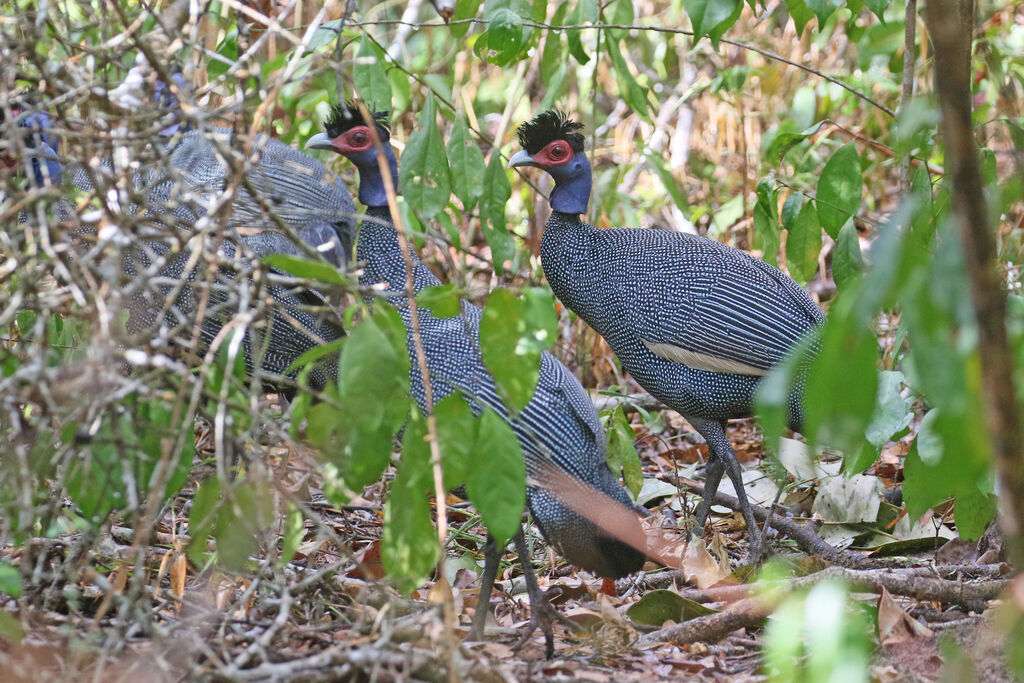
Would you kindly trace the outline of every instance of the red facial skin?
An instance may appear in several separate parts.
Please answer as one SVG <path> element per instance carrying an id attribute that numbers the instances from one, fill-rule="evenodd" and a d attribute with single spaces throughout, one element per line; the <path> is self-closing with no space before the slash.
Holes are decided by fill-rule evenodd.
<path id="1" fill-rule="evenodd" d="M 340 153 L 344 155 L 366 151 L 372 147 L 373 142 L 369 129 L 364 125 L 360 125 L 352 128 L 332 140 L 333 147 Z"/>
<path id="2" fill-rule="evenodd" d="M 568 143 L 563 140 L 554 140 L 548 144 L 536 154 L 531 155 L 535 163 L 546 168 L 560 166 L 566 164 L 572 160 L 574 156 L 573 150 Z"/>

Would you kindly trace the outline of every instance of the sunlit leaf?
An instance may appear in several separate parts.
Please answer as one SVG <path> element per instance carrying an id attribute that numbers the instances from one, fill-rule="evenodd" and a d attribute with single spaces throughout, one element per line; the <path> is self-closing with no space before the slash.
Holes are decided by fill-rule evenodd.
<path id="1" fill-rule="evenodd" d="M 799 282 L 804 283 L 813 278 L 818 268 L 818 259 L 822 242 L 821 231 L 813 203 L 807 202 L 800 211 L 788 230 L 786 245 L 786 261 L 790 274 Z"/>
<path id="2" fill-rule="evenodd" d="M 418 213 L 426 219 L 438 214 L 447 204 L 451 193 L 450 175 L 445 147 L 436 123 L 436 112 L 433 95 L 428 95 L 416 126 L 406 142 L 399 173 L 399 182 L 402 193 L 409 205 L 415 208 Z"/>
<path id="3" fill-rule="evenodd" d="M 511 195 L 511 188 L 501 156 L 494 150 L 484 176 L 484 188 L 480 203 L 481 228 L 490 247 L 496 272 L 500 274 L 503 272 L 503 263 L 515 255 L 515 247 L 506 227 L 506 205 Z"/>
<path id="4" fill-rule="evenodd" d="M 356 90 L 361 98 L 366 102 L 371 111 L 390 111 L 392 95 L 390 83 L 383 65 L 383 55 L 364 32 L 361 38 L 354 65 L 354 79 Z"/>
<path id="5" fill-rule="evenodd" d="M 487 454 L 486 466 L 469 467 L 467 474 L 467 491 L 475 506 L 479 509 L 490 534 L 502 544 L 518 530 L 526 500 L 525 476 L 525 462 L 516 437 L 510 426 L 492 410 L 486 409 L 479 418 L 477 437 L 473 447 L 476 453 Z"/>
<path id="6" fill-rule="evenodd" d="M 835 152 L 825 165 L 818 183 L 816 201 L 819 221 L 827 233 L 834 239 L 838 236 L 840 228 L 849 220 L 857 214 L 860 205 L 863 183 L 861 173 L 860 159 L 854 143 L 850 142 Z"/>
<path id="7" fill-rule="evenodd" d="M 484 157 L 478 145 L 471 135 L 464 114 L 460 112 L 456 118 L 447 147 L 452 179 L 452 187 L 455 194 L 462 202 L 466 210 L 471 209 L 483 193 L 483 186 L 485 171 Z"/>
<path id="8" fill-rule="evenodd" d="M 859 278 L 863 270 L 863 259 L 861 253 L 858 233 L 852 221 L 848 221 L 841 229 L 836 240 L 835 249 L 833 254 L 832 269 L 833 277 L 838 288 L 842 291 L 852 282 Z"/>

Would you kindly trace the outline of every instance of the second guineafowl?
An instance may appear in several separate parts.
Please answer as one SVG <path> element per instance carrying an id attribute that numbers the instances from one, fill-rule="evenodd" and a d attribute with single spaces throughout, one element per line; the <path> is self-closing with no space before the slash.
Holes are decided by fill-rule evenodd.
<path id="1" fill-rule="evenodd" d="M 651 229 L 599 229 L 579 219 L 586 212 L 591 191 L 591 167 L 584 150 L 583 126 L 557 111 L 545 111 L 521 126 L 517 134 L 524 149 L 510 158 L 509 167 L 533 166 L 548 172 L 556 182 L 550 196 L 551 214 L 541 241 L 541 265 L 555 295 L 606 340 L 626 371 L 649 393 L 684 416 L 708 443 L 709 457 L 704 497 L 696 512 L 697 529 L 702 529 L 723 473 L 733 482 L 749 532 L 752 558 L 760 556 L 761 536 L 744 492 L 740 465 L 726 435 L 726 420 L 751 415 L 755 391 L 762 377 L 781 361 L 793 347 L 825 320 L 822 311 L 799 285 L 776 268 L 741 251 L 706 238 L 674 231 Z M 800 382 L 789 398 L 789 423 L 796 430 L 802 422 Z"/>
<path id="2" fill-rule="evenodd" d="M 459 390 L 477 413 L 487 407 L 499 414 L 514 430 L 526 461 L 528 477 L 527 502 L 545 538 L 573 563 L 604 577 L 619 577 L 640 570 L 645 555 L 611 535 L 564 501 L 565 495 L 581 494 L 597 516 L 608 509 L 602 502 L 622 507 L 626 517 L 631 519 L 633 538 L 642 537 L 629 495 L 613 475 L 605 459 L 605 439 L 598 415 L 584 388 L 570 371 L 550 354 L 542 354 L 538 383 L 533 397 L 518 415 L 511 414 L 502 401 L 494 380 L 485 367 L 479 351 L 479 332 L 482 310 L 463 300 L 460 315 L 442 319 L 420 308 L 419 325 L 435 402 Z M 338 105 L 325 126 L 327 132 L 315 135 L 305 147 L 335 151 L 350 159 L 360 170 L 359 200 L 368 206 L 356 245 L 356 260 L 364 265 L 362 286 L 385 284 L 387 300 L 397 308 L 409 331 L 408 345 L 413 364 L 410 389 L 420 406 L 426 409 L 424 389 L 416 365 L 405 286 L 407 267 L 390 213 L 381 168 L 369 126 L 356 105 Z M 521 531 L 514 540 L 527 574 L 533 625 L 544 629 L 549 657 L 553 649 L 550 620 L 526 556 Z M 375 127 L 393 182 L 399 177 L 384 114 L 377 114 Z M 415 291 L 442 284 L 429 268 L 413 255 Z M 480 606 L 484 608 L 497 567 L 498 554 L 487 552 Z M 474 622 L 474 635 L 479 638 L 485 613 L 481 608 Z M 545 489 L 545 482 L 560 479 L 560 485 Z"/>

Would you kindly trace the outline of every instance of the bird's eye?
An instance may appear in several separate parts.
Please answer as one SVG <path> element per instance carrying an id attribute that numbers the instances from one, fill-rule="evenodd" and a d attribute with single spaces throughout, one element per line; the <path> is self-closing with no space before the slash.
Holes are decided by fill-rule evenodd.
<path id="1" fill-rule="evenodd" d="M 352 143 L 358 146 L 365 145 L 368 141 L 368 136 L 366 132 L 360 131 L 355 131 L 352 136 Z"/>
<path id="2" fill-rule="evenodd" d="M 552 159 L 560 159 L 564 157 L 567 152 L 566 148 L 562 145 L 556 145 L 551 148 L 549 153 Z"/>

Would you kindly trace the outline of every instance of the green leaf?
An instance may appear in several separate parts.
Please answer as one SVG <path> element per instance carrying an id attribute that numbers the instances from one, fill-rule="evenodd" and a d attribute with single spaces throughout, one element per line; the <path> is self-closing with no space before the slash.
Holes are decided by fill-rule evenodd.
<path id="1" fill-rule="evenodd" d="M 466 211 L 471 209 L 483 193 L 483 184 L 485 172 L 485 160 L 480 148 L 470 134 L 465 115 L 460 112 L 457 117 L 447 147 L 447 151 L 451 171 L 453 190 L 456 196 L 461 200 Z"/>
<path id="2" fill-rule="evenodd" d="M 885 19 L 884 15 L 885 11 L 890 5 L 890 0 L 863 0 L 867 6 L 878 18 L 882 24 L 885 24 Z"/>
<path id="3" fill-rule="evenodd" d="M 495 270 L 500 275 L 503 271 L 504 261 L 513 259 L 515 248 L 506 226 L 505 212 L 507 203 L 511 195 L 511 187 L 500 155 L 496 149 L 491 152 L 491 158 L 484 176 L 484 191 L 480 201 L 481 228 L 490 247 Z"/>
<path id="4" fill-rule="evenodd" d="M 788 230 L 786 246 L 786 262 L 790 273 L 799 283 L 805 283 L 815 276 L 818 268 L 818 259 L 822 242 L 821 231 L 814 208 L 813 203 L 808 202 L 800 211 Z"/>
<path id="5" fill-rule="evenodd" d="M 826 20 L 835 10 L 843 6 L 845 0 L 806 0 L 806 6 L 817 15 L 819 31 L 823 29 Z"/>
<path id="6" fill-rule="evenodd" d="M 528 342 L 532 332 L 527 326 L 523 302 L 506 289 L 497 289 L 491 293 L 483 313 L 479 333 L 481 351 L 485 364 L 497 383 L 505 401 L 515 411 L 521 411 L 530 400 L 536 387 L 539 374 L 540 352 Z"/>
<path id="7" fill-rule="evenodd" d="M 614 409 L 609 417 L 607 431 L 607 459 L 613 473 L 617 476 L 621 475 L 634 497 L 638 495 L 643 484 L 643 475 L 642 466 L 634 444 L 636 436 L 622 408 L 619 406 Z"/>
<path id="8" fill-rule="evenodd" d="M 832 274 L 837 286 L 841 291 L 845 291 L 849 284 L 859 279 L 864 267 L 857 231 L 851 219 L 841 229 L 836 240 L 832 263 Z"/>
<path id="9" fill-rule="evenodd" d="M 398 314 L 391 307 L 379 307 L 371 316 L 353 329 L 344 347 L 339 370 L 339 408 L 314 406 L 308 412 L 307 438 L 323 450 L 330 460 L 335 463 L 348 486 L 357 491 L 378 479 L 389 463 L 392 437 L 406 419 L 410 407 L 409 390 L 410 361 L 406 344 L 406 330 Z M 367 387 L 372 387 L 373 401 L 367 401 Z M 360 419 L 350 419 L 357 414 Z"/>
<path id="10" fill-rule="evenodd" d="M 460 38 L 466 34 L 472 25 L 471 23 L 456 23 L 460 21 L 476 17 L 483 0 L 457 0 L 455 10 L 449 24 L 449 31 L 455 38 Z"/>
<path id="11" fill-rule="evenodd" d="M 18 620 L 6 612 L 0 612 L 0 638 L 9 641 L 14 645 L 18 645 L 24 637 L 24 632 Z"/>
<path id="12" fill-rule="evenodd" d="M 518 59 L 526 44 L 522 17 L 514 10 L 507 8 L 498 8 L 487 16 L 489 23 L 485 33 L 478 43 L 477 50 L 482 51 L 482 56 L 489 62 L 499 66 L 506 66 Z"/>
<path id="13" fill-rule="evenodd" d="M 771 161 L 777 164 L 781 163 L 786 153 L 798 144 L 815 134 L 824 123 L 820 122 L 799 132 L 787 132 L 784 130 L 780 130 L 771 141 L 766 152 L 766 157 Z M 784 128 L 787 121 L 780 128 Z"/>
<path id="14" fill-rule="evenodd" d="M 647 90 L 637 82 L 630 72 L 627 63 L 620 51 L 617 39 L 609 35 L 605 35 L 605 44 L 616 73 L 619 93 L 631 110 L 649 122 L 647 95 Z"/>
<path id="15" fill-rule="evenodd" d="M 558 334 L 558 317 L 550 289 L 543 287 L 531 287 L 521 291 L 520 297 L 525 329 L 518 346 L 517 350 L 540 353 L 547 350 L 554 344 Z"/>
<path id="16" fill-rule="evenodd" d="M 446 487 L 450 489 L 460 486 L 466 483 L 469 470 L 474 466 L 475 444 L 477 429 L 477 419 L 463 396 L 457 391 L 450 394 L 435 405 L 433 411 L 436 421 Z"/>
<path id="17" fill-rule="evenodd" d="M 848 453 L 859 452 L 865 437 L 865 431 L 873 416 L 878 388 L 877 362 L 878 346 L 872 329 L 855 311 L 855 297 L 844 297 L 833 307 L 822 333 L 820 350 L 810 366 L 804 400 L 805 410 L 804 431 L 813 443 L 828 445 Z"/>
<path id="18" fill-rule="evenodd" d="M 694 41 L 706 35 L 710 35 L 714 29 L 721 29 L 713 40 L 717 42 L 717 37 L 734 23 L 742 7 L 742 0 L 687 0 L 684 6 L 693 26 L 694 36 Z"/>
<path id="19" fill-rule="evenodd" d="M 596 0 L 579 0 L 566 20 L 568 25 L 577 25 L 596 22 L 598 15 L 598 9 Z M 566 35 L 569 51 L 581 66 L 591 61 L 582 44 L 582 31 L 574 29 L 566 31 Z"/>
<path id="20" fill-rule="evenodd" d="M 694 601 L 685 598 L 670 590 L 660 589 L 646 592 L 641 599 L 629 607 L 626 613 L 629 618 L 635 622 L 641 624 L 660 627 L 667 621 L 673 621 L 679 623 L 701 616 L 718 612 Z"/>
<path id="21" fill-rule="evenodd" d="M 220 500 L 221 492 L 221 486 L 219 480 L 214 476 L 204 481 L 200 486 L 194 497 L 192 506 L 189 516 L 189 534 L 191 538 L 187 552 L 188 558 L 195 564 L 202 567 L 207 550 L 206 545 L 216 521 L 216 510 Z"/>
<path id="22" fill-rule="evenodd" d="M 409 205 L 415 207 L 419 214 L 425 218 L 431 218 L 446 207 L 451 193 L 450 175 L 445 148 L 436 123 L 436 112 L 433 95 L 428 95 L 421 115 L 413 132 L 407 140 L 399 172 L 399 182 L 402 193 Z"/>
<path id="23" fill-rule="evenodd" d="M 901 390 L 905 379 L 903 373 L 898 371 L 881 371 L 879 375 L 879 383 L 875 411 L 871 422 L 866 431 L 865 435 L 876 451 L 881 449 L 893 436 L 907 427 L 910 423 L 914 415 L 911 409 L 912 399 L 903 397 Z"/>
<path id="24" fill-rule="evenodd" d="M 0 563 L 0 592 L 16 599 L 20 597 L 22 592 L 20 573 L 18 569 L 7 563 Z"/>
<path id="25" fill-rule="evenodd" d="M 361 37 L 354 65 L 354 81 L 357 93 L 367 104 L 371 111 L 390 111 L 392 103 L 392 92 L 389 80 L 383 64 L 383 55 L 364 32 Z"/>
<path id="26" fill-rule="evenodd" d="M 773 264 L 777 263 L 777 254 L 781 243 L 776 194 L 773 182 L 769 179 L 763 179 L 758 183 L 757 194 L 757 202 L 754 208 L 753 218 L 755 229 L 754 247 L 762 251 L 762 259 L 766 262 Z"/>
<path id="27" fill-rule="evenodd" d="M 814 15 L 805 2 L 805 0 L 785 0 L 788 12 L 793 21 L 796 32 L 798 36 L 803 34 L 804 30 Z"/>
<path id="28" fill-rule="evenodd" d="M 407 425 L 403 440 L 402 459 L 385 504 L 384 513 L 384 524 L 381 534 L 381 557 L 387 573 L 403 591 L 409 591 L 424 582 L 435 565 L 440 553 L 437 534 L 432 523 L 428 495 L 433 489 L 426 421 L 424 417 L 417 414 Z"/>
<path id="29" fill-rule="evenodd" d="M 279 567 L 283 567 L 293 560 L 305 534 L 305 521 L 301 511 L 296 508 L 292 505 L 289 505 L 289 511 L 285 520 L 285 526 L 282 541 L 281 553 L 277 563 Z"/>
<path id="30" fill-rule="evenodd" d="M 430 310 L 435 317 L 442 318 L 451 318 L 461 313 L 461 300 L 459 293 L 454 284 L 448 284 L 428 287 L 419 291 L 416 296 L 417 305 Z"/>
<path id="31" fill-rule="evenodd" d="M 960 538 L 969 541 L 979 539 L 990 522 L 994 519 L 997 509 L 996 498 L 992 495 L 974 489 L 958 494 L 954 506 L 954 518 Z"/>
<path id="32" fill-rule="evenodd" d="M 819 221 L 827 233 L 834 239 L 838 236 L 839 229 L 858 212 L 862 195 L 862 180 L 860 159 L 854 143 L 850 142 L 835 152 L 826 164 L 818 183 L 816 200 Z"/>
<path id="33" fill-rule="evenodd" d="M 519 529 L 524 508 L 526 503 L 525 462 L 515 434 L 510 426 L 496 413 L 488 408 L 480 415 L 474 449 L 475 453 L 486 454 L 486 466 L 468 467 L 466 487 L 472 502 L 479 509 L 490 534 L 494 536 L 500 548 Z"/>
<path id="34" fill-rule="evenodd" d="M 271 254 L 261 257 L 260 262 L 265 265 L 296 277 L 329 284 L 345 286 L 349 284 L 347 278 L 343 276 L 339 270 L 330 264 L 322 260 L 313 260 L 298 256 L 286 254 Z"/>

